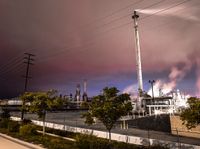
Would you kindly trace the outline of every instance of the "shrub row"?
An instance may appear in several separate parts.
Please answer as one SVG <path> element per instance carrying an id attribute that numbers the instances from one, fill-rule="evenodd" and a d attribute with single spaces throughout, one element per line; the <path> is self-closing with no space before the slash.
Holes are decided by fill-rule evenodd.
<path id="1" fill-rule="evenodd" d="M 80 134 L 76 136 L 76 144 L 79 149 L 167 149 L 169 148 L 157 145 L 152 146 L 148 147 L 140 146 L 126 143 L 114 141 L 109 142 L 109 140 L 95 137 L 96 136 L 90 135 L 86 135 Z"/>
<path id="2" fill-rule="evenodd" d="M 73 137 L 77 140 L 76 141 L 75 143 L 71 141 L 65 140 L 61 138 L 58 138 L 50 136 L 45 136 L 38 134 L 36 130 L 39 129 L 41 130 L 41 127 L 32 125 L 30 120 L 25 120 L 21 123 L 14 121 L 12 121 L 6 118 L 4 118 L 0 120 L 0 130 L 3 128 L 7 130 L 7 132 L 6 133 L 12 136 L 17 138 L 22 139 L 28 142 L 32 142 L 36 144 L 42 144 L 45 148 L 52 149 L 69 149 L 67 148 L 74 149 L 148 149 L 146 148 L 155 149 L 167 149 L 166 147 L 156 146 L 147 147 L 134 145 L 121 142 L 113 141 L 109 142 L 109 140 L 100 138 L 98 138 L 92 135 L 82 134 L 77 134 L 69 132 L 46 128 L 47 132 L 55 134 L 66 137 Z"/>
<path id="3" fill-rule="evenodd" d="M 0 119 L 0 132 L 5 133 L 13 137 L 18 138 L 25 141 L 30 142 L 37 144 L 42 144 L 45 148 L 52 149 L 78 149 L 75 144 L 74 142 L 55 137 L 43 135 L 37 133 L 37 126 L 34 125 L 29 122 L 31 121 L 25 120 L 24 122 L 20 122 L 12 121 L 6 118 L 2 118 L 4 119 Z M 60 131 L 59 133 L 61 133 Z"/>
<path id="4" fill-rule="evenodd" d="M 51 133 L 59 136 L 66 137 L 75 138 L 77 133 L 66 131 L 56 129 L 50 128 L 45 128 L 45 130 L 47 133 Z M 42 126 L 35 126 L 38 128 L 36 129 L 42 131 Z"/>
<path id="5" fill-rule="evenodd" d="M 6 118 L 4 118 L 0 120 L 0 128 L 3 128 L 8 129 L 9 132 L 19 132 L 19 130 L 20 124 L 18 122 L 12 121 Z"/>

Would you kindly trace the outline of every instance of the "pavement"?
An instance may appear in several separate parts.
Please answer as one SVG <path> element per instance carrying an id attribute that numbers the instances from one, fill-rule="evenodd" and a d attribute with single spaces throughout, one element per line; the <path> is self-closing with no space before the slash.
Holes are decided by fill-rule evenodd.
<path id="1" fill-rule="evenodd" d="M 3 149 L 45 149 L 37 145 L 26 142 L 15 138 L 13 138 L 7 135 L 0 133 L 0 148 Z"/>

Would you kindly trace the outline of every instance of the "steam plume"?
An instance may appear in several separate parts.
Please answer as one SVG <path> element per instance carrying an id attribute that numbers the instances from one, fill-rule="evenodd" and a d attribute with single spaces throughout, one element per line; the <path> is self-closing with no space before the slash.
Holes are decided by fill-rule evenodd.
<path id="1" fill-rule="evenodd" d="M 138 88 L 136 84 L 134 84 L 127 86 L 123 91 L 123 93 L 131 94 L 130 95 L 131 98 L 137 97 L 137 88 Z"/>
<path id="2" fill-rule="evenodd" d="M 144 14 L 148 14 L 150 15 L 152 14 L 160 16 L 172 16 L 180 18 L 186 20 L 195 21 L 199 21 L 199 18 L 192 14 L 189 14 L 187 17 L 186 13 L 176 13 L 179 11 L 183 9 L 187 8 L 187 7 L 183 5 L 184 6 L 179 6 L 166 10 L 165 9 L 167 8 L 161 9 L 143 9 L 145 10 L 139 9 L 135 11 L 137 11 Z"/>
<path id="3" fill-rule="evenodd" d="M 196 84 L 197 90 L 196 94 L 199 98 L 200 96 L 200 61 L 198 58 L 197 63 L 197 82 Z"/>
<path id="4" fill-rule="evenodd" d="M 189 70 L 191 69 L 192 65 L 189 61 L 187 62 L 186 62 L 185 66 L 180 69 L 181 68 L 176 67 L 172 67 L 171 71 L 168 77 L 169 78 L 169 82 L 163 81 L 165 80 L 160 80 L 156 81 L 155 85 L 154 86 L 154 94 L 155 96 L 159 96 L 160 94 L 164 94 L 164 95 L 168 94 L 175 89 L 178 83 L 179 82 L 183 79 Z M 151 89 L 149 89 L 148 94 L 152 96 L 152 92 Z"/>

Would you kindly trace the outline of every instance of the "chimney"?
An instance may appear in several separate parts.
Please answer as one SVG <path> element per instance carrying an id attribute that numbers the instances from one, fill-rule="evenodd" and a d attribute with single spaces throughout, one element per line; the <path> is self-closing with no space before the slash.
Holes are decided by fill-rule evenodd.
<path id="1" fill-rule="evenodd" d="M 87 93 L 87 80 L 84 80 L 84 93 L 88 94 Z"/>
<path id="2" fill-rule="evenodd" d="M 83 83 L 84 88 L 83 97 L 82 96 L 83 101 L 88 101 L 87 90 L 87 80 L 84 80 L 84 85 Z"/>
<path id="3" fill-rule="evenodd" d="M 138 87 L 138 91 L 139 97 L 141 97 L 143 92 L 143 84 L 142 73 L 141 58 L 140 43 L 139 36 L 138 25 L 137 20 L 138 22 L 139 14 L 138 16 L 136 11 L 134 11 L 134 16 L 133 14 L 132 18 L 134 21 L 135 38 L 135 42 L 136 58 L 136 67 L 137 71 Z"/>

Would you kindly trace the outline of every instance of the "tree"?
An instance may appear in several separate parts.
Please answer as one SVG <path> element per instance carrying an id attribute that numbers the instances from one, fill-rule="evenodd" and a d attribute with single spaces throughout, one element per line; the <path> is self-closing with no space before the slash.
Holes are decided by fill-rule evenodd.
<path id="1" fill-rule="evenodd" d="M 40 119 L 42 119 L 43 123 L 43 136 L 45 133 L 45 125 L 46 111 L 50 110 L 55 109 L 62 106 L 63 102 L 62 98 L 56 95 L 57 92 L 55 90 L 51 90 L 47 92 L 28 92 L 24 93 L 21 97 L 21 99 L 25 101 L 25 103 L 29 103 L 28 105 L 26 104 L 25 104 L 23 108 L 29 111 L 37 114 Z"/>
<path id="2" fill-rule="evenodd" d="M 188 100 L 189 107 L 183 110 L 180 116 L 182 121 L 183 121 L 183 125 L 184 123 L 188 129 L 194 128 L 198 125 L 200 124 L 200 99 L 195 97 L 190 97 Z"/>
<path id="3" fill-rule="evenodd" d="M 119 94 L 118 96 L 119 90 L 118 91 L 116 87 L 113 87 L 109 88 L 107 87 L 103 89 L 103 94 L 97 96 L 93 98 L 92 102 L 89 106 L 89 111 L 82 116 L 85 117 L 85 123 L 89 124 L 90 125 L 94 123 L 95 123 L 94 117 L 95 118 L 96 118 L 100 121 L 101 121 L 108 131 L 109 133 L 109 140 L 111 140 L 111 130 L 116 122 L 123 116 L 126 116 L 132 110 L 132 106 L 130 100 L 130 96 L 127 94 Z"/>
<path id="4" fill-rule="evenodd" d="M 90 103 L 86 101 L 83 101 L 80 105 L 80 109 L 89 109 L 89 105 Z"/>

